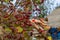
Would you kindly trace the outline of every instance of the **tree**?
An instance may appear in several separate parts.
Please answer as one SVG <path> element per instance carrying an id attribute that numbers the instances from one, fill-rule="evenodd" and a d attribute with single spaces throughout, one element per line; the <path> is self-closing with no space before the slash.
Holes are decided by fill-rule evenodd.
<path id="1" fill-rule="evenodd" d="M 7 38 L 8 37 L 10 40 L 12 37 L 11 35 L 13 34 L 13 35 L 15 35 L 15 36 L 13 36 L 13 39 L 16 37 L 17 40 L 19 40 L 21 36 L 22 37 L 22 40 L 24 40 L 23 38 L 24 38 L 24 36 L 25 34 L 22 33 L 27 32 L 26 34 L 28 35 L 28 37 L 31 37 L 28 34 L 34 28 L 33 25 L 31 24 L 30 19 L 32 13 L 33 14 L 34 12 L 38 13 L 36 14 L 37 15 L 36 17 L 38 17 L 38 20 L 40 17 L 44 17 L 45 14 L 43 12 L 44 11 L 44 7 L 42 6 L 43 5 L 44 0 L 24 0 L 22 1 L 20 0 L 20 1 L 19 0 L 18 1 L 16 0 L 16 3 L 14 4 L 8 0 L 7 0 L 6 2 L 4 1 L 3 2 L 5 2 L 7 5 L 5 5 L 3 4 L 5 7 L 2 7 L 3 8 L 1 14 L 3 15 L 1 16 L 2 19 L 1 19 L 2 20 L 1 25 L 3 25 L 4 29 L 7 32 L 8 35 L 5 36 Z M 21 33 L 23 35 L 23 37 L 21 35 L 19 35 Z M 17 36 L 19 35 L 19 38 L 17 38 Z M 7 1 L 9 1 L 7 4 Z M 7 32 L 7 30 L 9 31 Z M 9 35 L 11 33 L 11 35 Z M 23 8 L 21 9 L 21 8 Z M 39 15 L 41 15 L 39 16 Z M 21 2 L 20 1 L 21 1 Z M 37 14 L 38 14 L 38 15 Z M 32 15 L 33 16 L 33 15 Z M 34 15 L 35 16 L 35 15 Z M 20 29 L 20 30 L 19 29 Z M 38 29 L 37 29 L 38 30 Z M 27 31 L 28 31 L 28 32 Z"/>

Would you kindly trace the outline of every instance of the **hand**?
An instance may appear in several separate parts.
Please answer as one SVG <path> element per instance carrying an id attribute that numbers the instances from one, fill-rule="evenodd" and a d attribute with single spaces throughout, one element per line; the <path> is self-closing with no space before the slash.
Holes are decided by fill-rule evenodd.
<path id="1" fill-rule="evenodd" d="M 33 24 L 38 25 L 35 23 L 39 23 L 41 27 L 42 25 L 42 27 L 46 25 L 47 25 L 45 21 L 43 19 L 37 20 L 39 19 L 30 19 L 30 22 Z"/>
<path id="2" fill-rule="evenodd" d="M 39 19 L 30 19 L 30 21 L 35 28 L 40 32 L 41 30 L 44 31 L 44 29 L 45 29 L 49 30 L 50 28 L 51 27 L 47 25 L 43 19 L 37 20 Z M 39 25 L 35 23 L 40 23 L 40 25 Z M 40 26 L 40 27 L 39 28 L 39 26 Z M 43 33 L 44 33 L 45 32 L 43 32 Z"/>
<path id="3" fill-rule="evenodd" d="M 39 25 L 35 23 L 41 23 L 39 24 L 43 23 L 39 20 L 35 19 L 30 19 L 30 21 L 34 28 L 35 27 L 39 32 L 45 29 L 41 28 L 43 27 L 39 27 Z"/>

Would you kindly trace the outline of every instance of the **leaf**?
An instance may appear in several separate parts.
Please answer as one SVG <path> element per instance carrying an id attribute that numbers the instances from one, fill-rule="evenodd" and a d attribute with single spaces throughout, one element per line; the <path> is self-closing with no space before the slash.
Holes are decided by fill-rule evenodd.
<path id="1" fill-rule="evenodd" d="M 37 0 L 36 3 L 39 4 L 40 4 L 40 0 Z"/>
<path id="2" fill-rule="evenodd" d="M 9 2 L 9 0 L 5 0 L 5 2 Z"/>
<path id="3" fill-rule="evenodd" d="M 5 30 L 7 32 L 11 32 L 12 30 L 10 28 L 6 27 Z"/>
<path id="4" fill-rule="evenodd" d="M 19 26 L 17 28 L 18 32 L 20 32 L 20 34 L 23 30 L 23 28 Z"/>
<path id="5" fill-rule="evenodd" d="M 52 40 L 52 37 L 50 36 L 46 37 L 49 39 L 47 40 Z"/>

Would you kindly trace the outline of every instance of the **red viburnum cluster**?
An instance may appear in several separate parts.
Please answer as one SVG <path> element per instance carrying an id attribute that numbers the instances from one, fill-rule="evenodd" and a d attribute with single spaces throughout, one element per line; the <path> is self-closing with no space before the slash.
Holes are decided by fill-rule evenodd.
<path id="1" fill-rule="evenodd" d="M 20 22 L 20 24 L 22 27 L 31 26 L 29 19 L 30 19 L 31 13 L 32 12 L 25 13 L 27 12 L 23 12 L 21 13 L 17 14 L 19 15 L 15 15 L 15 17 L 17 20 L 16 24 L 18 22 Z"/>

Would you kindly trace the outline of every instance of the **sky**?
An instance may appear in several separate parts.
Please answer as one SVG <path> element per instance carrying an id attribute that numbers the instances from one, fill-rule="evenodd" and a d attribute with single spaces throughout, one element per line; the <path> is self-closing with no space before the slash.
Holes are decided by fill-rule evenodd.
<path id="1" fill-rule="evenodd" d="M 44 3 L 44 5 L 47 9 L 46 8 L 47 14 L 48 15 L 55 9 L 57 9 L 55 8 L 60 6 L 60 0 L 46 0 Z"/>

